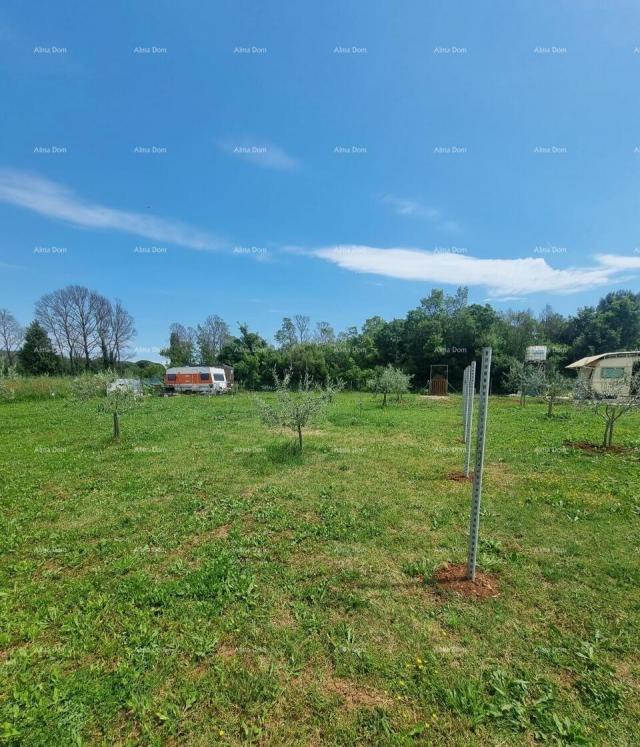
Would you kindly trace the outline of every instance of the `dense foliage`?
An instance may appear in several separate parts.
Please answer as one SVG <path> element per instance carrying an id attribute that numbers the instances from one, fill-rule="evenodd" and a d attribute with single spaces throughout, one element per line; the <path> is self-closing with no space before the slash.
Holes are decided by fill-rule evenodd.
<path id="1" fill-rule="evenodd" d="M 489 304 L 469 304 L 467 288 L 460 288 L 452 296 L 436 288 L 404 317 L 387 321 L 378 316 L 367 319 L 359 330 L 354 326 L 337 334 L 327 322 L 319 321 L 313 329 L 309 317 L 298 315 L 284 318 L 272 344 L 242 323 L 237 336 L 233 336 L 225 320 L 213 314 L 194 328 L 178 323 L 171 324 L 168 346 L 160 352 L 172 366 L 225 363 L 234 367 L 236 383 L 249 390 L 272 388 L 274 368 L 281 377 L 290 372 L 292 384 L 297 385 L 307 376 L 318 382 L 340 378 L 347 388 L 361 390 L 389 364 L 412 377 L 412 386 L 418 391 L 427 385 L 431 365 L 444 364 L 449 366 L 449 380 L 453 390 L 460 390 L 463 370 L 472 358 L 478 358 L 483 345 L 493 347 L 493 384 L 495 392 L 514 391 L 514 363 L 523 361 L 527 345 L 548 345 L 551 363 L 561 372 L 566 364 L 590 354 L 640 348 L 640 294 L 622 290 L 606 294 L 596 306 L 580 308 L 575 316 L 564 317 L 547 305 L 538 316 L 529 310 L 498 311 Z M 163 366 L 147 361 L 118 363 L 114 340 L 118 351 L 130 338 L 134 323 L 118 303 L 111 307 L 98 295 L 72 285 L 54 295 L 61 315 L 68 306 L 77 321 L 73 339 L 84 340 L 83 331 L 90 335 L 77 349 L 74 365 L 97 369 L 106 367 L 143 378 L 161 377 Z M 68 356 L 43 323 L 56 352 L 56 371 L 65 372 L 72 367 Z M 45 320 L 44 308 L 53 303 L 48 295 L 39 302 L 37 317 Z M 7 365 L 17 349 L 15 342 L 7 344 L 3 356 Z M 15 341 L 15 319 L 5 310 L 4 321 L 13 331 Z M 23 357 L 22 373 L 35 373 Z M 83 326 L 82 319 L 83 301 L 90 312 Z"/>
<path id="2" fill-rule="evenodd" d="M 378 316 L 366 320 L 361 329 L 351 328 L 336 335 L 325 322 L 318 322 L 316 334 L 294 332 L 303 326 L 286 319 L 276 336 L 279 343 L 277 348 L 241 324 L 239 336 L 230 338 L 220 349 L 217 360 L 234 366 L 236 382 L 249 389 L 270 388 L 274 366 L 281 374 L 291 370 L 293 382 L 301 381 L 307 373 L 316 381 L 340 377 L 350 389 L 363 389 L 381 368 L 391 365 L 412 376 L 413 387 L 419 390 L 427 385 L 431 364 L 449 365 L 449 381 L 454 388 L 460 389 L 464 367 L 488 344 L 493 348 L 493 379 L 495 392 L 511 391 L 505 382 L 514 361 L 522 361 L 528 345 L 548 345 L 551 362 L 560 370 L 569 363 L 587 355 L 610 351 L 640 348 L 640 295 L 627 291 L 611 292 L 595 306 L 580 309 L 575 317 L 563 317 L 548 306 L 537 316 L 528 310 L 499 312 L 490 305 L 468 304 L 467 289 L 461 287 L 453 296 L 435 289 L 403 318 L 386 321 Z"/>

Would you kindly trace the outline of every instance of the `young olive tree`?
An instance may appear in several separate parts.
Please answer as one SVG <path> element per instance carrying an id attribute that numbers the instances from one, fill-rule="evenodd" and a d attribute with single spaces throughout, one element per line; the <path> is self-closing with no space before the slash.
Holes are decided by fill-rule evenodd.
<path id="1" fill-rule="evenodd" d="M 137 386 L 138 381 L 117 379 L 113 372 L 107 371 L 94 374 L 84 374 L 74 379 L 72 386 L 72 392 L 77 401 L 91 401 L 99 398 L 98 412 L 110 414 L 113 425 L 113 441 L 120 441 L 120 416 L 135 407 L 141 400 L 143 396 L 142 389 Z"/>
<path id="2" fill-rule="evenodd" d="M 570 389 L 569 381 L 558 370 L 555 366 L 550 366 L 547 370 L 542 373 L 541 382 L 542 397 L 547 404 L 547 415 L 549 418 L 553 417 L 553 408 L 558 398 L 567 393 Z"/>
<path id="3" fill-rule="evenodd" d="M 619 379 L 599 379 L 599 386 L 597 390 L 594 386 L 592 379 L 579 379 L 576 385 L 575 398 L 577 402 L 590 408 L 597 415 L 603 418 L 605 427 L 602 445 L 605 449 L 612 446 L 615 423 L 623 416 L 640 408 L 640 372 L 631 377 L 626 376 Z"/>
<path id="4" fill-rule="evenodd" d="M 303 429 L 323 415 L 335 395 L 343 387 L 342 382 L 328 383 L 323 387 L 314 386 L 307 374 L 296 391 L 289 387 L 291 377 L 290 373 L 285 374 L 281 379 L 274 370 L 276 402 L 272 403 L 258 398 L 254 400 L 258 409 L 262 422 L 269 427 L 281 427 L 288 428 L 298 435 L 298 451 L 303 452 Z"/>
<path id="5" fill-rule="evenodd" d="M 514 360 L 511 364 L 508 371 L 504 377 L 504 385 L 510 391 L 519 394 L 520 407 L 525 407 L 527 394 L 538 395 L 542 393 L 545 387 L 544 383 L 545 373 L 536 365 L 528 365 L 522 361 Z"/>
<path id="6" fill-rule="evenodd" d="M 386 407 L 388 395 L 395 394 L 397 402 L 401 401 L 402 395 L 408 392 L 410 388 L 412 376 L 405 373 L 389 364 L 388 366 L 378 371 L 375 376 L 367 382 L 367 388 L 374 393 L 383 395 L 382 407 Z"/>

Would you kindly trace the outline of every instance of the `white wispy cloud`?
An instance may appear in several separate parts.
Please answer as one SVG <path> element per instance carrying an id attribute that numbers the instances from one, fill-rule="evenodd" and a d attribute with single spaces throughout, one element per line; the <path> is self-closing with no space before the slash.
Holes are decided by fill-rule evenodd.
<path id="1" fill-rule="evenodd" d="M 222 241 L 206 231 L 180 222 L 151 215 L 112 208 L 85 200 L 63 185 L 28 173 L 11 170 L 0 170 L 0 201 L 21 207 L 52 218 L 66 221 L 80 227 L 119 231 L 161 242 L 175 244 L 197 250 L 214 250 L 222 247 Z"/>
<path id="2" fill-rule="evenodd" d="M 457 232 L 461 230 L 460 225 L 455 221 L 446 218 L 441 209 L 430 206 L 413 199 L 402 198 L 392 195 L 384 195 L 383 202 L 391 206 L 398 215 L 425 219 L 444 231 Z"/>
<path id="3" fill-rule="evenodd" d="M 594 258 L 601 264 L 614 270 L 627 270 L 640 269 L 640 254 L 632 255 L 621 255 L 599 254 Z"/>
<path id="4" fill-rule="evenodd" d="M 496 299 L 516 298 L 540 292 L 563 293 L 578 292 L 630 279 L 629 271 L 640 270 L 640 257 L 607 254 L 595 255 L 593 265 L 560 269 L 552 267 L 545 259 L 529 257 L 509 259 L 481 258 L 452 253 L 441 253 L 401 248 L 379 248 L 356 245 L 340 245 L 314 250 L 314 255 L 351 271 L 408 280 L 455 285 L 481 286 L 487 289 L 490 296 Z"/>
<path id="5" fill-rule="evenodd" d="M 281 148 L 273 144 L 251 137 L 244 137 L 235 141 L 226 140 L 217 142 L 218 147 L 224 152 L 268 169 L 284 171 L 293 171 L 300 167 L 300 162 Z"/>

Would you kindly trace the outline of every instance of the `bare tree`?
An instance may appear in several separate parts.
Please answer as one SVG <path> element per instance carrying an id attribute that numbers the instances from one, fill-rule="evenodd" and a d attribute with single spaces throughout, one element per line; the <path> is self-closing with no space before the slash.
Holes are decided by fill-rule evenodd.
<path id="1" fill-rule="evenodd" d="M 68 287 L 51 293 L 51 308 L 54 319 L 59 332 L 54 334 L 55 337 L 64 340 L 62 353 L 64 356 L 64 346 L 69 358 L 71 371 L 75 372 L 77 365 L 77 355 L 79 348 L 79 341 L 77 335 L 77 329 L 74 323 L 71 294 Z"/>
<path id="2" fill-rule="evenodd" d="M 100 341 L 97 333 L 98 319 L 96 308 L 98 295 L 83 286 L 73 285 L 66 288 L 69 299 L 72 324 L 74 335 L 80 344 L 80 349 L 85 360 L 86 369 L 90 367 L 91 355 Z"/>
<path id="3" fill-rule="evenodd" d="M 92 293 L 92 300 L 93 311 L 95 315 L 95 326 L 103 363 L 103 367 L 106 371 L 113 365 L 115 358 L 113 340 L 113 315 L 114 311 L 110 301 L 103 296 L 97 293 Z"/>
<path id="4" fill-rule="evenodd" d="M 57 292 L 44 295 L 37 302 L 35 308 L 35 319 L 51 337 L 58 353 L 63 357 L 67 351 L 62 327 L 56 311 L 55 298 Z"/>
<path id="5" fill-rule="evenodd" d="M 134 338 L 136 333 L 134 324 L 134 320 L 130 313 L 125 309 L 120 301 L 116 300 L 115 304 L 112 309 L 112 330 L 113 352 L 115 362 L 119 365 L 122 359 Z"/>
<path id="6" fill-rule="evenodd" d="M 296 314 L 293 319 L 298 338 L 298 341 L 301 345 L 309 340 L 310 318 L 307 316 Z"/>
<path id="7" fill-rule="evenodd" d="M 335 333 L 333 328 L 327 321 L 321 321 L 316 323 L 316 331 L 315 336 L 318 343 L 323 344 L 330 344 L 335 342 Z"/>
<path id="8" fill-rule="evenodd" d="M 0 337 L 9 365 L 13 365 L 14 359 L 14 354 L 20 345 L 24 336 L 24 331 L 13 315 L 6 309 L 0 309 Z"/>
<path id="9" fill-rule="evenodd" d="M 198 325 L 197 330 L 197 342 L 200 359 L 200 363 L 204 365 L 211 365 L 216 362 L 218 354 L 222 348 L 230 339 L 230 331 L 226 322 L 219 315 L 209 315 L 202 325 Z"/>
<path id="10" fill-rule="evenodd" d="M 108 368 L 121 361 L 123 354 L 135 334 L 133 319 L 118 300 L 113 304 L 100 294 L 80 286 L 69 286 L 41 296 L 36 305 L 36 319 L 50 336 L 60 355 L 68 358 L 70 370 L 73 374 L 78 367 L 79 358 L 85 357 L 85 368 L 89 366 L 92 353 L 99 348 L 104 368 Z"/>

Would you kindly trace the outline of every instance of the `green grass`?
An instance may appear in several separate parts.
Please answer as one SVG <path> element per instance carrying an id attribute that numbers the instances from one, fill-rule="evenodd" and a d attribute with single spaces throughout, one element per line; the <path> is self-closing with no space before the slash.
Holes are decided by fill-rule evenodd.
<path id="1" fill-rule="evenodd" d="M 327 420 L 308 432 L 304 456 L 293 451 L 294 435 L 266 431 L 257 421 L 248 395 L 215 398 L 185 397 L 149 399 L 122 420 L 122 443 L 110 443 L 110 418 L 69 399 L 0 403 L 0 497 L 0 742 L 18 745 L 133 744 L 408 745 L 638 744 L 640 661 L 639 649 L 640 416 L 620 420 L 616 442 L 633 448 L 614 455 L 563 448 L 564 439 L 600 442 L 602 426 L 594 417 L 565 404 L 550 421 L 542 404 L 531 403 L 522 411 L 512 399 L 491 399 L 479 565 L 499 578 L 500 597 L 481 601 L 441 595 L 424 578 L 443 563 L 465 560 L 471 486 L 444 478 L 462 466 L 460 400 L 432 401 L 416 395 L 384 410 L 369 395 L 339 395 Z"/>

